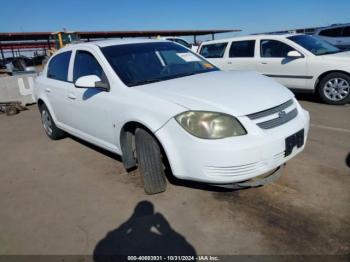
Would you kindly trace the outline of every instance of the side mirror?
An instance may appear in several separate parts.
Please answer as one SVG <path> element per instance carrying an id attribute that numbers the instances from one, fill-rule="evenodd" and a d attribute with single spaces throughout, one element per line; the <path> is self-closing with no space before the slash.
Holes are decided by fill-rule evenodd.
<path id="1" fill-rule="evenodd" d="M 287 55 L 287 57 L 292 58 L 300 58 L 304 57 L 302 54 L 295 50 L 291 51 L 289 51 Z"/>
<path id="2" fill-rule="evenodd" d="M 109 84 L 107 83 L 102 82 L 102 81 L 98 76 L 94 75 L 86 75 L 88 76 L 83 76 L 77 79 L 75 83 L 75 87 L 78 88 L 95 88 L 104 91 L 109 91 L 110 89 Z"/>

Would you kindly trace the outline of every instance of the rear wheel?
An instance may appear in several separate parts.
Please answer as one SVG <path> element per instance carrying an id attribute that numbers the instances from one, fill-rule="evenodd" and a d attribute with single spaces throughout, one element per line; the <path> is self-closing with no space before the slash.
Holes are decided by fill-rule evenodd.
<path id="1" fill-rule="evenodd" d="M 44 130 L 48 137 L 54 140 L 57 140 L 64 137 L 65 135 L 64 131 L 63 131 L 57 127 L 50 113 L 45 104 L 43 104 L 40 108 L 41 115 L 41 119 Z"/>
<path id="2" fill-rule="evenodd" d="M 162 192 L 166 190 L 166 181 L 164 169 L 161 152 L 159 145 L 155 138 L 149 133 L 145 130 L 140 128 L 135 131 L 135 141 L 138 163 L 144 186 L 144 189 L 147 194 L 154 194 Z"/>
<path id="3" fill-rule="evenodd" d="M 341 73 L 330 73 L 321 80 L 319 85 L 318 92 L 321 98 L 325 103 L 329 104 L 338 105 L 342 105 L 348 103 L 350 100 L 350 78 L 348 75 Z"/>

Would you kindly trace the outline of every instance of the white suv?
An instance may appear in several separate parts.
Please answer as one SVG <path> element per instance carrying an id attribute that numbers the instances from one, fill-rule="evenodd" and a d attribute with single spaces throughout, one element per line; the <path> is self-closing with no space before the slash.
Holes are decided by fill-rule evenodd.
<path id="1" fill-rule="evenodd" d="M 276 178 L 282 165 L 303 150 L 309 128 L 309 114 L 302 108 L 289 90 L 268 78 L 252 72 L 222 72 L 206 60 L 182 46 L 168 41 L 146 40 L 130 40 L 106 41 L 77 44 L 61 49 L 51 58 L 41 74 L 35 80 L 35 96 L 41 113 L 42 123 L 47 135 L 53 139 L 62 138 L 66 132 L 112 152 L 122 155 L 123 164 L 127 170 L 138 165 L 144 182 L 145 191 L 150 194 L 161 192 L 166 189 L 165 168 L 169 162 L 171 173 L 177 178 L 204 182 L 224 186 L 233 184 L 238 187 L 259 186 L 271 181 Z M 273 174 L 252 181 L 251 179 L 269 172 Z"/>
<path id="2" fill-rule="evenodd" d="M 205 42 L 200 46 L 199 53 L 211 61 L 220 68 L 224 70 L 254 70 L 271 77 L 287 87 L 293 89 L 314 91 L 321 97 L 324 102 L 331 104 L 347 104 L 350 100 L 350 52 L 343 51 L 318 38 L 312 36 L 300 34 L 293 35 L 256 35 L 211 41 Z"/>
<path id="3" fill-rule="evenodd" d="M 321 38 L 336 46 L 341 49 L 350 49 L 350 24 L 343 24 L 339 25 L 333 25 L 331 26 L 318 29 L 315 31 L 314 36 L 320 37 Z"/>

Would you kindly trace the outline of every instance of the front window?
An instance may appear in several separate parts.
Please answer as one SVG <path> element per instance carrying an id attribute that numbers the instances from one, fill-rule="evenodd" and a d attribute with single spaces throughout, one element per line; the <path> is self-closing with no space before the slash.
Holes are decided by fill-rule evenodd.
<path id="1" fill-rule="evenodd" d="M 185 48 L 170 42 L 155 42 L 153 43 L 148 43 L 130 44 L 109 46 L 101 48 L 102 51 L 108 61 L 116 73 L 126 85 L 130 87 L 145 84 L 167 80 L 197 74 L 219 70 L 217 68 L 207 61 Z"/>
<path id="2" fill-rule="evenodd" d="M 297 36 L 292 36 L 287 38 L 294 42 L 306 49 L 315 55 L 320 55 L 331 54 L 341 52 L 341 50 L 327 42 L 319 38 L 311 36 L 305 35 L 295 35 Z"/>
<path id="3" fill-rule="evenodd" d="M 275 40 L 261 40 L 261 44 L 260 42 L 261 48 L 261 57 L 270 58 L 283 58 L 287 57 L 288 53 L 288 52 L 292 51 L 296 50 L 295 49 L 288 45 L 282 42 Z"/>
<path id="4" fill-rule="evenodd" d="M 102 76 L 104 75 L 102 67 L 100 65 L 94 56 L 89 52 L 81 50 L 80 50 L 76 53 L 75 57 L 73 73 L 73 79 L 74 83 L 78 78 L 85 76 L 91 75 L 95 75 L 99 77 L 101 79 L 105 78 Z"/>

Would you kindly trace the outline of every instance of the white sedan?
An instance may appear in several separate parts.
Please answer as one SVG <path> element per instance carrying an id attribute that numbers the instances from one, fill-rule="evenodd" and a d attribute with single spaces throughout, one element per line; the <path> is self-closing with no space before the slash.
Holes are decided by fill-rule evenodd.
<path id="1" fill-rule="evenodd" d="M 112 152 L 122 155 L 123 164 L 127 170 L 139 166 L 146 193 L 152 194 L 164 191 L 166 187 L 166 174 L 165 167 L 169 165 L 172 175 L 180 179 L 199 181 L 222 186 L 233 185 L 241 187 L 262 185 L 275 179 L 281 166 L 303 150 L 309 129 L 309 113 L 303 110 L 291 92 L 271 79 L 252 72 L 227 72 L 221 71 L 203 58 L 178 44 L 167 41 L 147 40 L 146 39 L 93 42 L 73 45 L 60 50 L 51 58 L 41 74 L 35 80 L 35 96 L 41 113 L 44 130 L 51 139 L 60 139 L 66 132 Z M 250 180 L 262 175 L 259 179 Z"/>
<path id="2" fill-rule="evenodd" d="M 243 37 L 238 37 L 205 42 L 200 46 L 199 53 L 211 61 L 220 68 L 224 70 L 254 70 L 273 78 L 290 89 L 305 90 L 317 93 L 323 101 L 329 104 L 347 104 L 350 100 L 350 51 L 346 52 L 335 47 L 321 39 L 312 36 L 299 34 L 289 35 L 254 35 Z"/>

